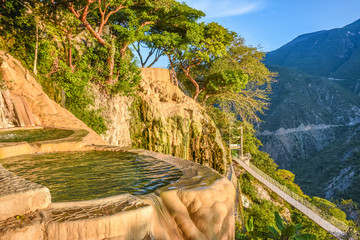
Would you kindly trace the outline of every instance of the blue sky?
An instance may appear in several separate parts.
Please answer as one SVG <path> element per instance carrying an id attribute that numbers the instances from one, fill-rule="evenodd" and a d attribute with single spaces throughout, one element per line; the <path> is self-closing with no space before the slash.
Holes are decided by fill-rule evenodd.
<path id="1" fill-rule="evenodd" d="M 300 35 L 305 33 L 342 27 L 355 21 L 360 18 L 360 0 L 184 0 L 188 5 L 205 12 L 207 16 L 203 21 L 210 22 L 217 22 L 229 29 L 238 33 L 246 39 L 247 44 L 255 46 L 261 45 L 264 51 L 270 51 L 278 48 Z"/>
<path id="2" fill-rule="evenodd" d="M 210 22 L 217 22 L 232 31 L 236 32 L 240 35 L 245 38 L 247 45 L 260 46 L 263 51 L 268 51 L 275 50 L 293 39 L 299 35 L 312 32 L 342 27 L 355 21 L 360 18 L 360 0 L 182 0 L 190 6 L 205 12 L 207 16 L 201 21 Z M 166 67 L 166 60 L 162 59 L 155 67 Z"/>

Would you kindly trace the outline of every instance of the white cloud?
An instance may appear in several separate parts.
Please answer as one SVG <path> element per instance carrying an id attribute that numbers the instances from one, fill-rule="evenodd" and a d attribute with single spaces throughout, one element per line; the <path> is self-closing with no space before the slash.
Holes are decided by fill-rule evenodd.
<path id="1" fill-rule="evenodd" d="M 225 17 L 234 16 L 240 15 L 248 13 L 253 12 L 263 7 L 263 0 L 184 0 L 185 3 L 194 8 L 201 10 L 206 13 L 206 17 L 209 18 Z"/>

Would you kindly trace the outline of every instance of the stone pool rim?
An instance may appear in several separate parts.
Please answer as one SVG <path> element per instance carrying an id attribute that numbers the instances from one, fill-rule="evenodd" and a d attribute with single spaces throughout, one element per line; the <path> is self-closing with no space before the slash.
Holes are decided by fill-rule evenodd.
<path id="1" fill-rule="evenodd" d="M 235 220 L 233 211 L 234 207 L 235 192 L 233 184 L 228 179 L 209 167 L 169 155 L 141 149 L 124 148 L 109 146 L 83 145 L 81 151 L 118 151 L 134 153 L 155 158 L 170 164 L 183 173 L 181 177 L 176 181 L 156 190 L 152 193 L 137 196 L 127 193 L 89 200 L 66 202 L 51 202 L 51 195 L 48 187 L 38 184 L 34 189 L 5 196 L 10 204 L 13 204 L 13 199 L 18 195 L 18 199 L 14 211 L 5 218 L 0 213 L 0 239 L 21 239 L 75 239 L 73 234 L 81 237 L 76 239 L 85 239 L 90 235 L 92 240 L 96 235 L 100 239 L 115 237 L 121 235 L 129 237 L 125 239 L 141 239 L 152 234 L 156 236 L 165 232 L 170 234 L 171 230 L 165 226 L 159 225 L 161 216 L 156 211 L 153 194 L 164 203 L 176 229 L 182 229 L 177 231 L 192 233 L 196 231 L 198 235 L 197 239 L 210 239 L 203 234 L 211 234 L 198 227 L 187 212 L 183 216 L 181 211 L 185 206 L 180 203 L 180 209 L 174 209 L 174 204 L 185 196 L 213 196 L 214 192 L 219 192 L 216 199 L 211 200 L 209 204 L 215 204 L 215 208 L 211 207 L 211 212 L 209 216 L 204 218 L 203 221 L 210 221 L 227 203 L 226 228 L 215 234 L 229 234 L 234 237 Z M 129 203 L 129 206 L 110 213 L 82 218 L 67 219 L 61 220 L 58 215 L 84 211 L 88 214 L 87 209 L 105 209 L 109 206 L 116 206 Z M 41 217 L 24 225 L 15 217 L 20 215 L 20 219 L 29 216 L 36 213 Z M 39 198 L 41 204 L 23 206 L 23 202 L 36 203 Z M 21 177 L 11 173 L 15 177 L 30 183 Z M 0 203 L 5 198 L 0 194 Z M 114 232 L 105 232 L 108 227 Z M 170 237 L 170 239 L 184 239 L 182 238 Z M 190 205 L 190 210 L 197 205 Z M 23 209 L 16 209 L 20 204 Z M 183 226 L 185 217 L 187 223 Z M 2 168 L 10 172 L 0 165 L 0 170 Z M 172 197 L 176 198 L 174 203 Z M 215 202 L 220 200 L 226 202 Z M 8 223 L 9 220 L 15 224 Z M 45 233 L 48 238 L 44 237 Z"/>
<path id="2" fill-rule="evenodd" d="M 150 151 L 142 149 L 124 148 L 113 146 L 101 146 L 94 145 L 90 146 L 84 146 L 87 148 L 81 152 L 126 152 L 151 157 L 169 164 L 173 166 L 182 173 L 179 179 L 155 190 L 153 193 L 142 195 L 133 195 L 128 193 L 124 193 L 101 198 L 87 200 L 59 202 L 54 202 L 50 201 L 46 206 L 41 207 L 41 209 L 52 208 L 66 208 L 76 206 L 77 204 L 94 205 L 109 201 L 113 201 L 113 199 L 121 198 L 125 195 L 137 198 L 151 194 L 159 195 L 163 192 L 170 191 L 187 190 L 200 189 L 209 186 L 218 180 L 224 178 L 224 177 L 210 167 L 201 165 L 195 162 L 188 161 L 180 158 L 165 154 Z M 22 178 L 24 182 L 38 184 L 37 188 L 49 193 L 51 200 L 51 195 L 47 186 L 25 180 L 21 175 L 17 175 L 9 171 L 11 173 L 18 178 Z M 1 203 L 1 197 L 7 196 L 3 194 L 0 194 L 0 201 Z M 5 167 L 0 164 L 0 167 L 8 171 Z M 20 215 L 25 213 L 20 212 L 14 215 Z M 22 154 L 16 156 L 27 155 L 32 155 L 30 154 Z M 50 154 L 55 152 L 45 152 Z M 0 150 L 3 148 L 0 144 Z M 14 195 L 18 193 L 10 193 Z"/>
<path id="3" fill-rule="evenodd" d="M 88 151 L 93 149 L 93 147 L 83 143 L 83 139 L 90 133 L 87 130 L 74 128 L 57 127 L 49 126 L 43 127 L 30 127 L 12 128 L 0 129 L 0 133 L 2 131 L 6 132 L 7 131 L 29 130 L 50 129 L 69 130 L 74 132 L 71 135 L 64 138 L 40 141 L 37 141 L 29 143 L 25 141 L 21 142 L 0 142 L 0 159 L 19 156 L 28 154 L 43 153 L 67 152 L 72 151 Z"/>

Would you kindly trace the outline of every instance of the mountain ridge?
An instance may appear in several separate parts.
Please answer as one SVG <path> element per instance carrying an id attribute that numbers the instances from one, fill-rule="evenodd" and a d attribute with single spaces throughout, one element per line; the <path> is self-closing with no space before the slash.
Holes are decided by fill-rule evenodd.
<path id="1" fill-rule="evenodd" d="M 360 65 L 360 19 L 342 28 L 336 28 L 329 30 L 325 30 L 304 34 L 297 37 L 288 43 L 276 50 L 267 53 L 265 61 L 266 65 L 278 65 L 293 68 L 313 75 L 325 77 L 331 80 L 338 80 L 337 83 L 344 87 L 349 89 L 355 93 L 360 94 L 360 67 L 356 67 Z"/>

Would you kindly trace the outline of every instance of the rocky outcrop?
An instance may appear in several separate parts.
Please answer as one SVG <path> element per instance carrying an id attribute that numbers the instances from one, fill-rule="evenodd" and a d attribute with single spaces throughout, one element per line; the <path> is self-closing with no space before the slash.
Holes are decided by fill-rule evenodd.
<path id="1" fill-rule="evenodd" d="M 61 127 L 87 130 L 89 133 L 84 139 L 84 143 L 89 144 L 105 144 L 105 142 L 92 130 L 68 111 L 50 99 L 42 90 L 40 85 L 28 70 L 23 67 L 20 62 L 5 52 L 0 51 L 0 64 L 1 80 L 4 85 L 1 93 L 3 101 L 0 100 L 0 104 L 5 107 L 0 112 L 2 127 L 21 126 L 28 126 Z"/>
<path id="2" fill-rule="evenodd" d="M 198 103 L 186 95 L 177 87 L 173 84 L 169 70 L 165 69 L 150 68 L 142 69 L 143 80 L 140 84 L 140 89 L 136 97 L 114 96 L 104 96 L 96 90 L 94 90 L 96 97 L 95 103 L 96 107 L 102 109 L 103 115 L 107 121 L 108 132 L 102 136 L 109 144 L 120 146 L 130 146 L 173 155 L 188 160 L 194 161 L 203 165 L 209 166 L 223 173 L 228 165 L 227 155 L 227 150 L 223 143 L 219 132 L 210 117 L 205 113 L 205 109 L 201 107 Z"/>
<path id="3" fill-rule="evenodd" d="M 10 100 L 9 102 L 10 96 L 11 95 L 8 89 L 3 88 L 5 89 L 0 89 L 0 128 L 6 128 L 13 127 L 19 125 L 18 121 L 16 118 L 15 113 L 14 106 Z"/>
<path id="4" fill-rule="evenodd" d="M 319 152 L 324 149 L 324 147 L 332 143 L 336 138 L 337 126 L 319 125 L 309 125 L 307 126 L 301 125 L 297 128 L 285 129 L 281 128 L 276 131 L 271 132 L 269 131 L 258 133 L 258 136 L 261 140 L 263 144 L 262 149 L 264 151 L 271 154 L 271 157 L 276 160 L 276 163 L 283 167 L 288 167 L 295 162 L 309 157 Z"/>
<path id="5" fill-rule="evenodd" d="M 108 144 L 121 147 L 126 147 L 131 146 L 130 126 L 131 116 L 131 106 L 134 98 L 130 97 L 117 95 L 109 95 L 102 93 L 96 86 L 92 86 L 92 91 L 95 97 L 94 102 L 96 108 L 101 110 L 102 115 L 106 121 L 107 129 L 105 133 L 101 135 L 102 137 Z"/>

